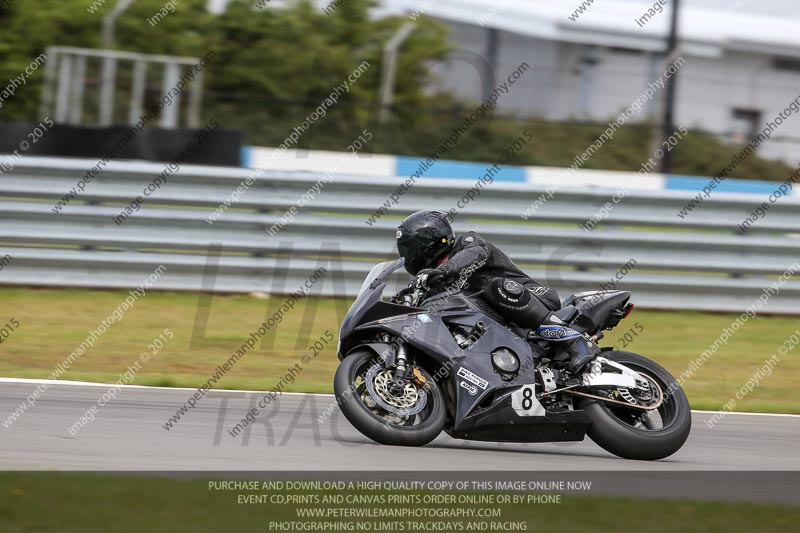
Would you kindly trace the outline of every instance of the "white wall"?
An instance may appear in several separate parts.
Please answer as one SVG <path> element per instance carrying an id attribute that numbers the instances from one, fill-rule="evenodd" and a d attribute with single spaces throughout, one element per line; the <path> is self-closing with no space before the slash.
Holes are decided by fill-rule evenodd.
<path id="1" fill-rule="evenodd" d="M 593 49 L 598 62 L 593 68 L 588 94 L 588 116 L 582 113 L 584 104 L 582 59 L 590 48 L 586 45 L 542 40 L 502 31 L 500 38 L 500 53 L 496 70 L 499 82 L 525 60 L 532 67 L 497 106 L 503 115 L 535 116 L 553 120 L 585 119 L 603 121 L 614 119 L 642 94 L 649 82 L 657 80 L 662 71 L 659 58 L 651 53 L 634 54 L 601 47 Z M 730 51 L 720 58 L 686 56 L 686 61 L 679 73 L 676 114 L 676 125 L 705 130 L 720 136 L 731 134 L 734 108 L 758 110 L 762 113 L 762 122 L 770 120 L 800 94 L 800 73 L 774 70 L 772 55 L 750 52 Z M 479 101 L 481 93 L 481 80 L 474 68 L 461 62 L 451 61 L 433 70 L 437 78 L 436 87 L 453 92 L 465 100 Z M 487 32 L 483 27 L 447 22 L 453 30 L 452 39 L 458 47 L 485 56 Z M 774 140 L 763 145 L 759 152 L 762 157 L 782 159 L 793 165 L 800 161 L 800 142 Z M 774 137 L 791 137 L 800 140 L 800 114 L 784 122 Z M 646 109 L 631 121 L 644 120 L 658 112 L 663 93 L 659 93 Z"/>

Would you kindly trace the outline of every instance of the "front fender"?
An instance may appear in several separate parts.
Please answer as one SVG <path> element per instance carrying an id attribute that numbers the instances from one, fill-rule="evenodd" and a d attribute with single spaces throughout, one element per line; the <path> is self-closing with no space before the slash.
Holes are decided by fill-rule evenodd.
<path id="1" fill-rule="evenodd" d="M 376 354 L 384 362 L 387 367 L 391 367 L 394 363 L 395 355 L 395 348 L 392 344 L 384 343 L 364 343 L 356 346 L 349 350 L 346 354 L 342 355 L 340 352 L 339 357 L 341 361 L 343 359 L 357 350 L 364 349 L 369 350 Z"/>

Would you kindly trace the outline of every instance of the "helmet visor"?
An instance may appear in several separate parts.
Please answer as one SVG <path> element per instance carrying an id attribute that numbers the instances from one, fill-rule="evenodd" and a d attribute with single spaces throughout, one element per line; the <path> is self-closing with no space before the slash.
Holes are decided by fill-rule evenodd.
<path id="1" fill-rule="evenodd" d="M 430 242 L 421 242 L 417 239 L 406 239 L 397 241 L 399 255 L 405 259 L 405 269 L 412 275 L 417 275 L 419 271 L 429 266 L 432 259 L 429 255 L 428 250 L 430 247 Z"/>

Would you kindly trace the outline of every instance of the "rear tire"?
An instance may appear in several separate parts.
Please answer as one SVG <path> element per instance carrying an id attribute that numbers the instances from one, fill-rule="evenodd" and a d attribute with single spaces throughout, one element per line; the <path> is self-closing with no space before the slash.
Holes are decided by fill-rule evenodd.
<path id="1" fill-rule="evenodd" d="M 341 410 L 349 422 L 360 432 L 369 438 L 381 444 L 404 446 L 422 446 L 434 440 L 440 433 L 445 423 L 446 413 L 443 394 L 438 385 L 428 373 L 420 369 L 427 381 L 429 389 L 427 393 L 430 407 L 426 406 L 424 411 L 425 417 L 417 425 L 396 425 L 379 417 L 364 404 L 359 393 L 353 393 L 357 380 L 364 370 L 380 360 L 376 354 L 369 350 L 357 350 L 344 358 L 337 370 L 334 380 L 334 389 L 337 402 Z"/>
<path id="2" fill-rule="evenodd" d="M 664 422 L 663 427 L 656 429 L 638 429 L 625 422 L 609 409 L 610 405 L 597 400 L 585 399 L 578 404 L 589 416 L 594 421 L 587 433 L 592 440 L 607 451 L 622 458 L 642 460 L 657 460 L 670 456 L 679 450 L 688 438 L 691 427 L 691 413 L 688 400 L 682 389 L 668 371 L 656 363 L 640 355 L 630 352 L 614 350 L 603 352 L 602 356 L 646 374 L 657 381 L 665 395 L 662 405 L 658 410 Z"/>

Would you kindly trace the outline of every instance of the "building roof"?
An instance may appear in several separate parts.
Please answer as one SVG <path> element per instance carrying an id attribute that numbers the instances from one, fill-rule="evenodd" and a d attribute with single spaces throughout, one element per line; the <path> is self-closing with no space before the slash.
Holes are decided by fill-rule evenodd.
<path id="1" fill-rule="evenodd" d="M 461 23 L 479 25 L 482 16 L 486 27 L 542 39 L 656 51 L 663 50 L 670 23 L 670 5 L 641 27 L 636 23 L 655 2 L 645 1 L 596 0 L 574 22 L 569 19 L 583 0 L 384 0 L 380 9 L 382 13 L 410 13 L 420 8 L 429 16 Z M 787 56 L 800 56 L 800 18 L 795 13 L 782 16 L 753 12 L 759 2 L 748 5 L 752 0 L 730 0 L 727 6 L 719 6 L 709 1 L 683 0 L 679 23 L 681 47 L 684 53 L 697 56 L 720 57 L 727 50 L 738 50 Z M 488 16 L 496 6 L 495 15 Z M 785 10 L 795 11 L 786 5 Z"/>

